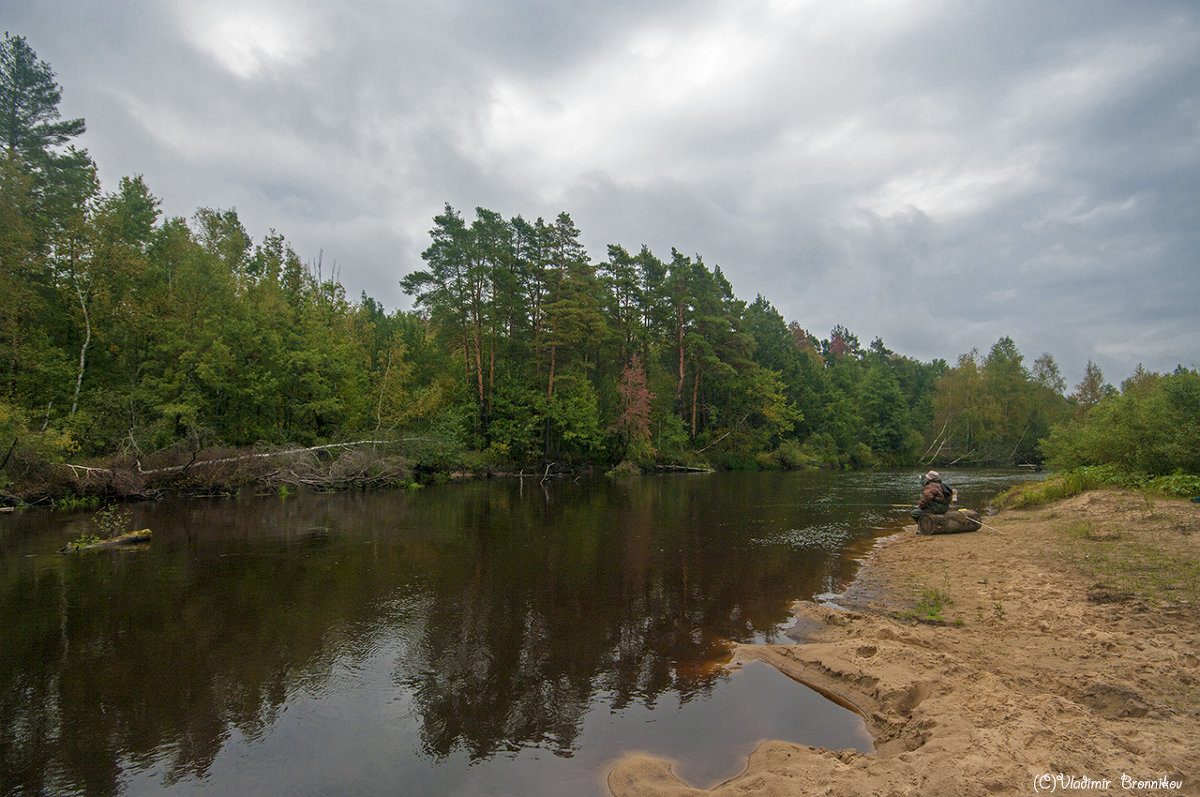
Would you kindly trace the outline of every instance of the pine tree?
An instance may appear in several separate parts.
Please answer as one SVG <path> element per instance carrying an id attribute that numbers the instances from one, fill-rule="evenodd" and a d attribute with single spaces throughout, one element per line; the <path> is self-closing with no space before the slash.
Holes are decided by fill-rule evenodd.
<path id="1" fill-rule="evenodd" d="M 38 403 L 48 402 L 43 410 L 48 423 L 54 402 L 64 396 L 71 370 L 64 352 L 53 344 L 71 333 L 50 323 L 59 305 L 57 273 L 70 271 L 83 254 L 87 205 L 98 189 L 95 167 L 85 151 L 61 147 L 85 131 L 83 119 L 60 121 L 61 91 L 48 64 L 39 59 L 23 37 L 6 34 L 0 48 L 0 215 L 5 216 L 0 242 L 0 346 L 3 356 L 0 373 L 7 397 L 28 404 L 36 394 Z M 66 303 L 74 305 L 74 295 Z"/>
<path id="2" fill-rule="evenodd" d="M 0 136 L 7 151 L 19 154 L 29 164 L 51 156 L 55 148 L 82 134 L 85 130 L 85 121 L 81 118 L 59 121 L 60 115 L 58 105 L 61 99 L 61 90 L 54 80 L 54 75 L 48 64 L 39 59 L 23 37 L 10 35 L 6 32 L 4 41 L 0 48 Z"/>

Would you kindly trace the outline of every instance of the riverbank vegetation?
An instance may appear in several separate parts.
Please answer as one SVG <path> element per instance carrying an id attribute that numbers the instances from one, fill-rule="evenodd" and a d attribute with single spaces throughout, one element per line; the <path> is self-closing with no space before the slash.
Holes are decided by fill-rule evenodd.
<path id="1" fill-rule="evenodd" d="M 1150 496 L 1158 495 L 1170 497 L 1200 497 L 1200 475 L 1180 472 L 1159 476 L 1123 469 L 1109 465 L 1073 467 L 1054 474 L 1044 480 L 1027 482 L 1010 489 L 996 500 L 997 505 L 1010 508 L 1029 508 L 1048 504 L 1093 490 L 1116 488 L 1139 490 Z"/>
<path id="2" fill-rule="evenodd" d="M 1053 427 L 1041 447 L 1050 464 L 1061 471 L 1045 481 L 1018 485 L 1001 498 L 1001 503 L 1015 507 L 1037 506 L 1096 489 L 1115 487 L 1138 489 L 1150 494 L 1192 498 L 1200 496 L 1200 372 L 1182 369 L 1168 375 L 1151 374 L 1140 369 L 1117 389 L 1107 388 L 1091 407 L 1081 405 L 1070 419 Z"/>
<path id="3" fill-rule="evenodd" d="M 532 221 L 477 207 L 471 220 L 449 205 L 434 220 L 422 268 L 396 276 L 416 307 L 390 311 L 366 294 L 354 301 L 320 259 L 304 261 L 277 231 L 253 242 L 233 209 L 200 208 L 190 219 L 160 216 L 160 203 L 141 176 L 123 177 L 113 192 L 101 193 L 93 160 L 70 142 L 84 131 L 83 119 L 60 120 L 54 75 L 21 37 L 4 37 L 0 79 L 6 99 L 0 137 L 0 492 L 26 499 L 53 494 L 140 494 L 173 487 L 208 493 L 254 484 L 349 486 L 399 484 L 461 470 L 549 474 L 556 467 L 633 470 L 664 465 L 735 468 L 858 467 L 918 464 L 1039 464 L 1047 456 L 1075 466 L 1130 448 L 1130 437 L 1113 437 L 1111 418 L 1147 409 L 1127 434 L 1157 434 L 1160 425 L 1184 424 L 1158 448 L 1139 447 L 1130 468 L 1197 473 L 1195 372 L 1135 375 L 1136 384 L 1116 392 L 1090 362 L 1085 381 L 1069 397 L 1057 363 L 1045 352 L 1029 365 L 1008 336 L 956 360 L 923 362 L 890 350 L 880 338 L 865 346 L 843 325 L 823 337 L 782 316 L 765 296 L 740 300 L 720 268 L 674 248 L 667 256 L 611 244 L 601 261 L 592 260 L 569 213 Z"/>

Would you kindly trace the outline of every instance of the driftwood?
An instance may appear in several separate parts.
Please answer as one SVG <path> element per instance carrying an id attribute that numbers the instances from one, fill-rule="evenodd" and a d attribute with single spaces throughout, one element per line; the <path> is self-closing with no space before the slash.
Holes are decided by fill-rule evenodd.
<path id="1" fill-rule="evenodd" d="M 194 454 L 192 461 L 184 465 L 178 465 L 144 470 L 138 462 L 137 471 L 143 475 L 153 475 L 171 473 L 185 470 L 194 467 L 231 463 L 336 449 L 346 449 L 366 445 L 391 445 L 404 442 L 430 442 L 431 438 L 411 437 L 397 440 L 365 440 L 275 451 L 203 460 L 196 460 Z M 112 468 L 92 467 L 67 463 L 59 466 L 71 469 L 77 475 L 81 473 L 114 473 Z"/>
<path id="2" fill-rule="evenodd" d="M 916 517 L 919 534 L 927 535 L 976 531 L 982 526 L 979 515 L 976 511 L 967 509 L 958 509 L 939 514 L 923 514 Z"/>
<path id="3" fill-rule="evenodd" d="M 969 450 L 952 461 L 946 464 L 948 466 L 952 466 L 964 460 L 968 459 L 976 454 L 976 450 Z"/>
<path id="4" fill-rule="evenodd" d="M 194 460 L 187 464 L 147 470 L 142 470 L 139 463 L 138 471 L 144 475 L 151 475 L 185 470 L 193 466 L 202 466 L 237 462 L 328 450 L 340 448 L 350 448 L 363 445 L 389 445 L 394 441 L 370 440 L 331 444 L 318 446 L 244 455 L 206 460 Z M 413 440 L 424 438 L 408 438 Z"/>
<path id="5" fill-rule="evenodd" d="M 132 531 L 107 539 L 88 543 L 69 543 L 59 552 L 66 553 L 78 551 L 109 548 L 128 547 L 151 542 L 152 532 L 148 529 Z"/>
<path id="6" fill-rule="evenodd" d="M 76 475 L 94 473 L 104 473 L 109 474 L 113 473 L 113 470 L 109 468 L 99 468 L 67 463 L 62 465 L 62 467 L 70 468 Z"/>
<path id="7" fill-rule="evenodd" d="M 402 462 L 373 456 L 368 452 L 349 452 L 323 467 L 311 451 L 301 452 L 309 456 L 298 456 L 266 474 L 262 480 L 269 484 L 283 484 L 320 490 L 368 489 L 404 484 L 410 477 L 410 471 Z"/>
<path id="8" fill-rule="evenodd" d="M 943 438 L 950 421 L 948 416 L 942 428 L 932 442 L 923 453 L 922 456 L 928 454 L 933 448 L 934 444 L 938 444 L 937 449 L 928 460 L 927 464 L 932 463 L 940 453 L 942 449 L 950 439 L 949 435 Z"/>
<path id="9" fill-rule="evenodd" d="M 742 423 L 749 418 L 749 413 L 747 413 L 729 429 L 723 434 L 702 448 L 698 450 L 694 453 L 698 454 L 702 453 L 726 438 L 739 428 Z"/>

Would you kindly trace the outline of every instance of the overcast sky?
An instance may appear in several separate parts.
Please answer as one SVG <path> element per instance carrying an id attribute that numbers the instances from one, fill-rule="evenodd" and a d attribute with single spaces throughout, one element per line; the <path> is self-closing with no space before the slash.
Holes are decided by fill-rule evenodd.
<path id="1" fill-rule="evenodd" d="M 168 215 L 191 217 L 198 207 L 235 208 L 256 243 L 274 227 L 304 259 L 334 268 L 353 299 L 364 290 L 390 309 L 411 307 L 397 281 L 421 263 L 433 217 L 448 202 L 472 220 L 476 206 L 530 219 L 570 212 L 594 261 L 604 259 L 609 242 L 669 259 L 672 246 L 722 268 L 740 299 L 764 295 L 788 319 L 825 338 L 836 323 L 920 360 L 947 359 L 1011 336 L 1029 363 L 1051 352 L 1072 388 L 1090 358 L 1117 384 L 1140 362 L 1157 372 L 1200 363 L 1200 2 L 1187 1 L 749 0 L 483 0 L 296 2 L 280 0 L 5 0 L 0 23 L 52 66 L 63 89 L 62 115 L 87 119 L 83 142 L 99 165 L 105 191 L 123 176 L 142 174 Z"/>

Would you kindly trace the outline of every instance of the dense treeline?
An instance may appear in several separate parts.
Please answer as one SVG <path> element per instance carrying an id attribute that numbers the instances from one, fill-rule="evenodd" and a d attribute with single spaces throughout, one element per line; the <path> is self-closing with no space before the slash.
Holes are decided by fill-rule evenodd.
<path id="1" fill-rule="evenodd" d="M 1200 475 L 1200 372 L 1181 368 L 1168 375 L 1153 374 L 1140 368 L 1116 391 L 1099 381 L 1100 390 L 1091 406 L 1081 405 L 1081 411 L 1067 423 L 1054 427 L 1042 446 L 1054 465 L 1066 468 L 1097 465 L 1113 466 L 1126 472 L 1162 476 L 1179 473 Z"/>
<path id="2" fill-rule="evenodd" d="M 319 261 L 304 262 L 274 230 L 255 244 L 233 210 L 202 208 L 190 219 L 160 217 L 160 203 L 140 176 L 122 179 L 114 192 L 100 193 L 93 160 L 69 142 L 85 130 L 83 119 L 60 121 L 54 75 L 20 37 L 6 36 L 0 56 L 3 149 L 0 159 L 0 471 L 25 457 L 88 459 L 224 446 L 312 445 L 361 437 L 437 441 L 434 466 L 528 467 L 555 461 L 599 465 L 668 463 L 733 467 L 865 466 L 922 462 L 1016 463 L 1041 461 L 1040 443 L 1055 425 L 1116 395 L 1093 365 L 1071 399 L 1053 357 L 1044 353 L 1029 369 L 1010 338 L 1001 338 L 990 351 L 926 363 L 892 352 L 878 338 L 865 347 L 842 325 L 822 339 L 783 318 L 764 296 L 747 303 L 737 298 L 721 269 L 673 248 L 667 259 L 615 245 L 593 263 L 569 214 L 531 221 L 478 207 L 470 221 L 449 205 L 434 220 L 423 268 L 401 277 L 416 310 L 389 312 L 365 294 L 355 302 Z M 1076 461 L 1067 431 L 1058 432 L 1051 449 L 1065 460 Z M 1171 402 L 1173 382 L 1149 375 L 1143 379 Z"/>

